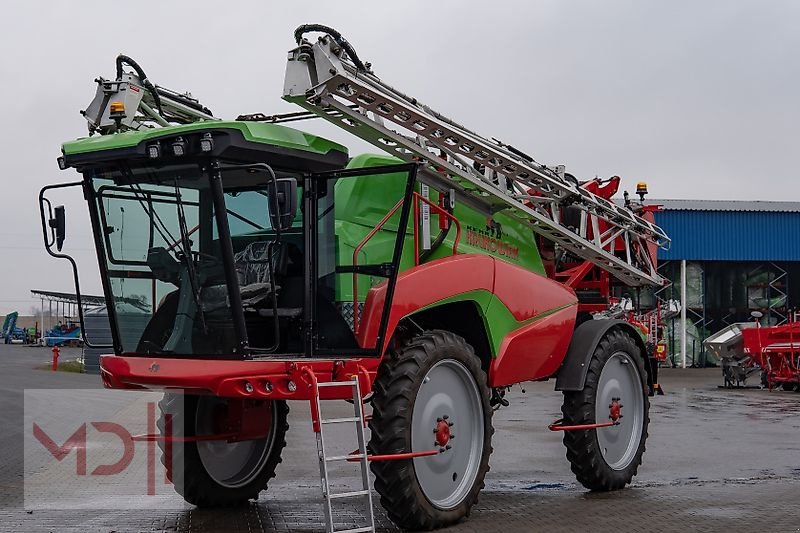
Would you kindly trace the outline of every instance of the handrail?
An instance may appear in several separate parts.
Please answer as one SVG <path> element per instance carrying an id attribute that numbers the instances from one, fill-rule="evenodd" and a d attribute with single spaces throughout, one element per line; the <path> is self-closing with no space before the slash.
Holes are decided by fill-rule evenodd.
<path id="1" fill-rule="evenodd" d="M 365 237 L 354 249 L 353 256 L 353 266 L 356 267 L 358 260 L 358 254 L 363 247 L 386 223 L 397 210 L 402 206 L 404 199 L 400 199 L 395 205 Z M 353 325 L 354 333 L 358 334 L 358 323 L 359 319 L 358 312 L 358 273 L 354 270 L 353 275 Z"/>
<path id="2" fill-rule="evenodd" d="M 456 234 L 453 245 L 453 255 L 457 255 L 458 251 L 458 246 L 461 236 L 461 227 L 459 221 L 451 213 L 434 203 L 417 192 L 413 192 L 414 208 L 414 227 L 413 231 L 414 241 L 414 266 L 419 266 L 419 201 L 424 202 L 432 208 L 438 215 L 443 216 L 454 223 L 456 227 Z M 358 255 L 361 250 L 388 221 L 403 204 L 403 199 L 401 199 L 362 240 L 354 249 L 353 256 L 353 267 L 357 266 L 358 260 Z M 353 329 L 355 334 L 358 334 L 359 324 L 358 295 L 358 271 L 353 271 Z"/>

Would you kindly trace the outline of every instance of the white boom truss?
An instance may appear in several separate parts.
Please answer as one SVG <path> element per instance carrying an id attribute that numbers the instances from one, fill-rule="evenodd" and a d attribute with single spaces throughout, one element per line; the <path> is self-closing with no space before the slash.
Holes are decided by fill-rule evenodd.
<path id="1" fill-rule="evenodd" d="M 480 207 L 489 213 L 506 210 L 518 219 L 529 223 L 534 231 L 573 254 L 599 266 L 630 286 L 661 285 L 664 279 L 655 270 L 648 246 L 667 247 L 670 240 L 663 230 L 627 208 L 593 194 L 564 177 L 563 167 L 551 168 L 539 164 L 521 152 L 496 140 L 489 140 L 448 119 L 427 106 L 384 83 L 368 70 L 356 67 L 346 56 L 340 42 L 326 34 L 313 44 L 304 40 L 289 53 L 283 97 L 389 153 L 406 161 L 420 161 L 428 164 L 423 170 L 423 180 L 442 190 L 454 189 L 460 192 L 459 199 Z M 561 219 L 565 208 L 580 209 L 579 227 L 567 226 Z M 619 242 L 625 243 L 622 251 L 614 244 Z M 401 130 L 390 129 L 389 124 Z"/>

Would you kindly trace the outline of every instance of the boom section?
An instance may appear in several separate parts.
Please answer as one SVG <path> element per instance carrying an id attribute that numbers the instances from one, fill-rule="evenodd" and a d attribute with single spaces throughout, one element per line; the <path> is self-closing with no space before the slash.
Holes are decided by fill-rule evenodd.
<path id="1" fill-rule="evenodd" d="M 383 82 L 370 71 L 358 68 L 347 58 L 341 46 L 328 34 L 313 44 L 305 40 L 289 52 L 283 98 L 296 104 L 402 160 L 426 162 L 420 176 L 423 181 L 443 190 L 454 189 L 460 193 L 459 199 L 481 207 L 489 214 L 504 210 L 510 211 L 518 219 L 529 224 L 535 232 L 571 253 L 600 267 L 630 286 L 662 285 L 664 280 L 657 272 L 651 253 L 657 247 L 666 248 L 670 240 L 663 230 L 625 207 L 595 195 L 564 177 L 564 166 L 552 168 L 537 163 L 530 157 L 509 145 L 482 137 Z M 569 217 L 573 224 L 567 225 L 561 218 L 566 208 L 579 209 L 579 217 Z"/>

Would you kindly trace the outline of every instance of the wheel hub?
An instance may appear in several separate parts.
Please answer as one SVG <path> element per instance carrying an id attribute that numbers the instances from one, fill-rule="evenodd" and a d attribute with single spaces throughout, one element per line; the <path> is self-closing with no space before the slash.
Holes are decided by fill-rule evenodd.
<path id="1" fill-rule="evenodd" d="M 620 398 L 614 397 L 608 407 L 610 411 L 609 417 L 613 422 L 617 422 L 622 416 L 621 411 L 622 405 L 620 402 Z"/>
<path id="2" fill-rule="evenodd" d="M 441 418 L 437 419 L 437 423 L 433 431 L 435 435 L 435 441 L 434 445 L 440 447 L 440 453 L 451 448 L 450 443 L 454 436 L 450 434 L 452 433 L 450 428 L 454 426 L 454 423 L 448 421 L 448 415 L 445 415 Z"/>

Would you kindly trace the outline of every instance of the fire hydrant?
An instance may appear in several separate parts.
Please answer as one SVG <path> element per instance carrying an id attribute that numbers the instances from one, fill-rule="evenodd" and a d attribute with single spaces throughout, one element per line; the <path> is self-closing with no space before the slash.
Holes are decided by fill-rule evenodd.
<path id="1" fill-rule="evenodd" d="M 57 371 L 58 365 L 58 359 L 60 354 L 60 350 L 58 346 L 54 346 L 52 350 L 53 356 L 52 371 Z"/>

